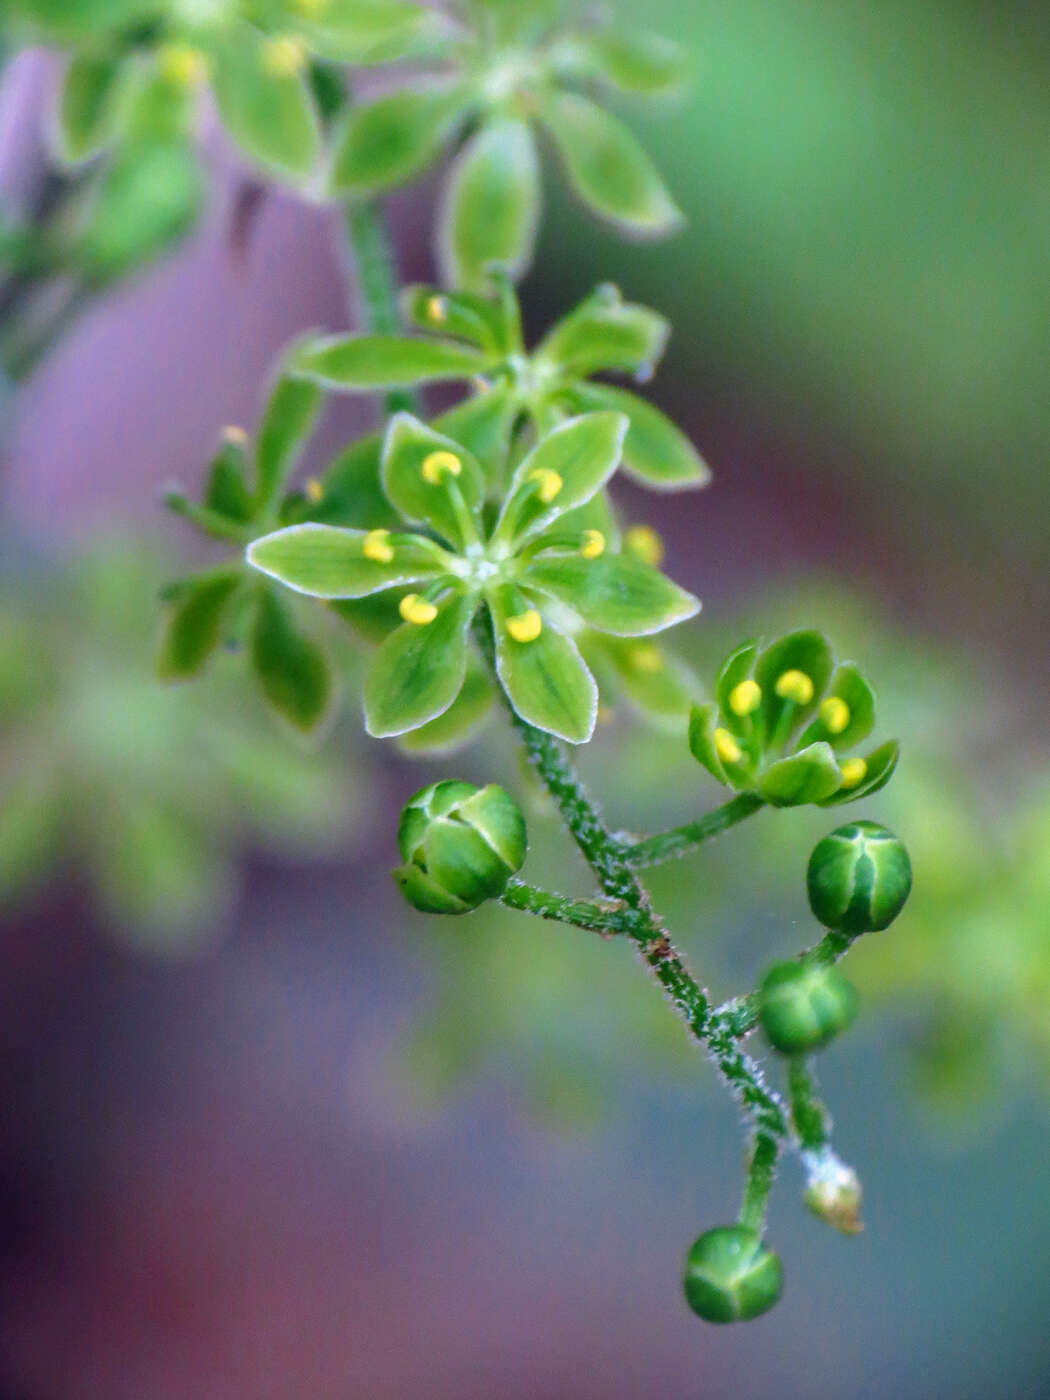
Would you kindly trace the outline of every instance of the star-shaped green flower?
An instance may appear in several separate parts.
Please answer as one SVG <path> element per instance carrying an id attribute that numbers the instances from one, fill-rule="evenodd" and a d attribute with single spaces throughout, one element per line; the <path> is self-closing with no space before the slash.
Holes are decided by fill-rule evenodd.
<path id="1" fill-rule="evenodd" d="M 581 626 L 623 637 L 655 633 L 696 613 L 698 601 L 634 555 L 614 553 L 602 531 L 581 523 L 581 513 L 619 465 L 628 419 L 617 412 L 594 412 L 571 418 L 550 431 L 516 467 L 498 514 L 485 516 L 486 474 L 473 452 L 404 412 L 393 417 L 382 450 L 382 484 L 391 503 L 407 522 L 427 529 L 428 533 L 394 533 L 387 529 L 357 530 L 312 523 L 286 527 L 253 542 L 246 553 L 250 565 L 302 593 L 326 599 L 362 598 L 385 590 L 411 588 L 398 603 L 402 622 L 376 650 L 365 682 L 365 713 L 368 731 L 378 737 L 405 734 L 442 716 L 458 698 L 467 674 L 470 628 L 478 609 L 487 604 L 494 626 L 497 675 L 514 709 L 527 721 L 575 744 L 589 740 L 597 713 L 598 689 L 570 634 Z"/>

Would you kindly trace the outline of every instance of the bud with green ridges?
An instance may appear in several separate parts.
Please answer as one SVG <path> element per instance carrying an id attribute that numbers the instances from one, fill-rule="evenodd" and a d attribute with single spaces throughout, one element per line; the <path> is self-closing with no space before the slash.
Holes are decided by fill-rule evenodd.
<path id="1" fill-rule="evenodd" d="M 911 864 L 904 844 L 886 828 L 869 821 L 856 821 L 838 828 L 820 841 L 812 852 L 807 871 L 807 886 L 810 905 L 815 917 L 827 928 L 853 935 L 885 929 L 899 914 L 909 895 L 912 882 Z"/>
<path id="2" fill-rule="evenodd" d="M 392 872 L 408 902 L 423 912 L 455 914 L 468 912 L 489 899 L 498 897 L 524 862 L 527 846 L 526 824 L 515 800 L 495 784 L 480 789 L 468 783 L 448 780 L 424 788 L 407 803 L 399 824 L 398 841 L 405 865 Z"/>
<path id="3" fill-rule="evenodd" d="M 715 1227 L 700 1236 L 692 1246 L 687 1259 L 684 1283 L 685 1294 L 690 1307 L 695 1313 L 709 1322 L 722 1323 L 751 1320 L 771 1309 L 779 1299 L 782 1289 L 782 1267 L 778 1256 L 764 1247 L 756 1232 L 741 1225 Z"/>
<path id="4" fill-rule="evenodd" d="M 857 1010 L 858 996 L 853 984 L 834 968 L 806 962 L 788 961 L 775 964 L 766 975 L 759 990 L 759 1020 L 767 1037 L 774 1048 L 786 1054 L 804 1053 L 821 1048 L 852 1023 Z"/>

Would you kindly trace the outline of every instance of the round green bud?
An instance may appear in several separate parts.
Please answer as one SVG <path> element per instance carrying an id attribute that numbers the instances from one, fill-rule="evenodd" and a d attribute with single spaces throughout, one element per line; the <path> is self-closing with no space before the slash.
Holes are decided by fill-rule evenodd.
<path id="1" fill-rule="evenodd" d="M 526 823 L 514 799 L 501 788 L 492 784 L 481 789 L 461 781 L 443 781 L 420 790 L 406 805 L 399 824 L 398 842 L 405 865 L 392 872 L 407 901 L 424 912 L 453 914 L 469 912 L 488 899 L 498 897 L 524 862 L 527 846 Z"/>
<path id="2" fill-rule="evenodd" d="M 899 914 L 910 892 L 912 881 L 911 864 L 904 844 L 884 827 L 869 821 L 854 821 L 837 829 L 821 840 L 813 850 L 807 870 L 807 888 L 811 909 L 820 923 L 832 930 L 855 934 L 885 929 Z"/>
<path id="3" fill-rule="evenodd" d="M 686 1262 L 684 1289 L 690 1308 L 707 1321 L 721 1323 L 751 1320 L 772 1308 L 782 1292 L 782 1267 L 778 1256 L 764 1247 L 756 1232 L 739 1225 L 714 1228 L 701 1235 L 692 1246 Z"/>
<path id="4" fill-rule="evenodd" d="M 773 1048 L 785 1053 L 803 1053 L 821 1048 L 851 1023 L 857 1012 L 858 995 L 852 983 L 834 968 L 794 961 L 774 964 L 759 987 L 759 1021 Z"/>

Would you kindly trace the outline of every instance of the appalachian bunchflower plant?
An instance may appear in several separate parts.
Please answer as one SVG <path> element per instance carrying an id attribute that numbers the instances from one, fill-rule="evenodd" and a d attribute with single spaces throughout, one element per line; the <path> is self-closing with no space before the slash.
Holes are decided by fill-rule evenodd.
<path id="1" fill-rule="evenodd" d="M 496 674 L 517 716 L 537 728 L 576 744 L 590 739 L 597 713 L 598 689 L 570 634 L 581 624 L 617 636 L 649 635 L 695 614 L 698 601 L 634 555 L 613 552 L 603 531 L 581 523 L 581 513 L 618 467 L 629 420 L 615 412 L 597 412 L 566 420 L 546 435 L 515 469 L 501 508 L 489 524 L 485 520 L 486 474 L 473 453 L 404 412 L 392 419 L 382 454 L 382 483 L 389 499 L 407 523 L 428 526 L 430 534 L 340 528 L 311 523 L 286 527 L 251 543 L 246 554 L 251 566 L 304 594 L 327 599 L 359 598 L 390 589 L 411 589 L 399 599 L 400 624 L 375 653 L 365 683 L 365 712 L 368 731 L 378 737 L 398 735 L 430 723 L 454 705 L 466 678 L 471 624 L 480 607 L 487 606 L 494 624 Z"/>

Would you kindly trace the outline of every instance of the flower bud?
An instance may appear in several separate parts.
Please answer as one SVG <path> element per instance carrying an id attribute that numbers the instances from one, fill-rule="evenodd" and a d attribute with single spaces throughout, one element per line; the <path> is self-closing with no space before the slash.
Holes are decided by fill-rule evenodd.
<path id="1" fill-rule="evenodd" d="M 854 934 L 885 929 L 898 915 L 909 895 L 912 881 L 911 865 L 906 848 L 888 829 L 869 821 L 855 821 L 837 829 L 821 840 L 813 850 L 807 870 L 807 884 L 810 906 L 817 920 L 829 929 Z"/>
<path id="2" fill-rule="evenodd" d="M 782 1270 L 779 1256 L 763 1247 L 758 1235 L 743 1225 L 716 1227 L 701 1235 L 692 1246 L 687 1259 L 684 1283 L 686 1298 L 692 1310 L 707 1321 L 721 1323 L 752 1319 L 771 1309 L 779 1299 L 782 1288 Z"/>
<path id="3" fill-rule="evenodd" d="M 860 1233 L 864 1228 L 860 1220 L 862 1189 L 856 1172 L 841 1161 L 829 1147 L 818 1151 L 803 1154 L 803 1164 L 806 1175 L 805 1203 L 813 1213 L 837 1230 L 846 1234 Z"/>
<path id="4" fill-rule="evenodd" d="M 405 864 L 392 873 L 408 902 L 425 913 L 464 913 L 501 894 L 512 876 L 522 867 L 528 841 L 524 819 L 514 799 L 500 787 L 490 785 L 480 789 L 460 781 L 443 781 L 420 790 L 406 805 L 399 824 L 398 841 Z"/>
<path id="5" fill-rule="evenodd" d="M 759 1020 L 767 1037 L 774 1048 L 784 1053 L 803 1053 L 821 1048 L 850 1024 L 856 1014 L 858 999 L 855 987 L 837 969 L 796 961 L 788 961 L 773 965 L 759 988 Z"/>

